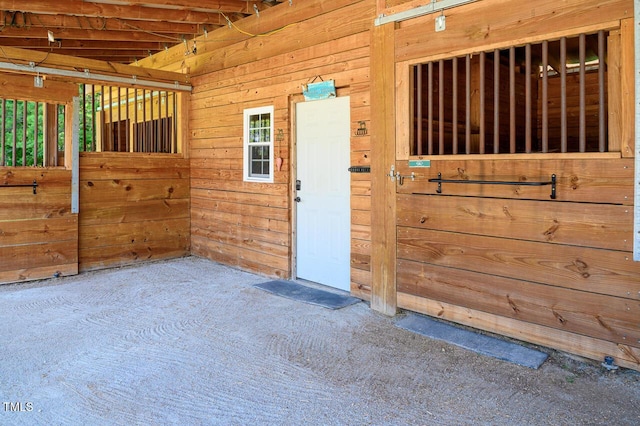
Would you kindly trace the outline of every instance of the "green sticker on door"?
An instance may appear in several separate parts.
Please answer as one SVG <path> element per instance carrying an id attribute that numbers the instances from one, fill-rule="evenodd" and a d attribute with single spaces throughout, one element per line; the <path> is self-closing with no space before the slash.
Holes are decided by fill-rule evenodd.
<path id="1" fill-rule="evenodd" d="M 429 168 L 430 166 L 430 160 L 409 160 L 409 167 L 418 167 Z"/>

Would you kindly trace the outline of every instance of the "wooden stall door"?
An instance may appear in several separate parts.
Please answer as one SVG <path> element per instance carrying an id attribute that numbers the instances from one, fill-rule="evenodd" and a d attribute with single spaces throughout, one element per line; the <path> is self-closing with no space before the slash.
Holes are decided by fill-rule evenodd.
<path id="1" fill-rule="evenodd" d="M 78 270 L 78 221 L 77 214 L 71 214 L 71 171 L 60 168 L 11 168 L 0 168 L 0 284 L 77 274 Z M 38 183 L 34 194 L 33 182 Z"/>

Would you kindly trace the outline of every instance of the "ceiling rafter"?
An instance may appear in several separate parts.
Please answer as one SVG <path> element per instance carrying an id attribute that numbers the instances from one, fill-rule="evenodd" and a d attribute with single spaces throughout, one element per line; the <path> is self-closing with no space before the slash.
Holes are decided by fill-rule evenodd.
<path id="1" fill-rule="evenodd" d="M 141 31 L 147 31 L 161 33 L 171 33 L 194 34 L 201 33 L 203 24 L 199 23 L 173 23 L 170 27 L 166 23 L 157 21 L 127 20 L 119 18 L 101 18 L 81 16 L 41 14 L 28 12 L 18 12 L 0 11 L 0 23 L 3 23 L 4 28 L 20 28 L 29 29 L 34 28 L 59 29 L 57 28 L 92 30 L 109 31 L 130 31 L 134 29 Z M 226 21 L 220 21 L 210 26 L 220 26 L 226 24 Z"/>
<path id="2" fill-rule="evenodd" d="M 96 58 L 119 63 L 130 63 L 178 44 L 185 43 L 186 51 L 195 51 L 192 40 L 221 27 L 283 2 L 279 0 L 201 0 L 197 2 L 190 0 L 55 0 L 0 0 L 0 46 L 17 47 L 30 50 L 89 58 Z M 55 42 L 49 42 L 52 36 Z"/>
<path id="3" fill-rule="evenodd" d="M 218 22 L 217 13 L 227 13 L 244 12 L 237 8 L 215 9 L 200 11 L 201 8 L 146 7 L 134 5 L 88 2 L 77 0 L 59 0 L 53 5 L 47 0 L 22 1 L 18 0 L 0 0 L 0 10 L 62 15 L 129 19 L 174 22 L 194 22 L 207 23 L 211 21 Z M 229 0 L 225 3 L 247 4 L 247 2 L 236 0 Z"/>

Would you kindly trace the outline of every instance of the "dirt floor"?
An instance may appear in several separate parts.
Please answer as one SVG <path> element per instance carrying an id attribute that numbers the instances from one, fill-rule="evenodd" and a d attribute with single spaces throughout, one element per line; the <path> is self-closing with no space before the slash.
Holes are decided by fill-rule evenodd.
<path id="1" fill-rule="evenodd" d="M 364 302 L 334 311 L 274 296 L 252 286 L 268 279 L 192 257 L 25 284 L 0 286 L 0 425 L 166 425 L 226 424 L 231 425 L 284 424 L 357 425 L 640 425 L 640 373 L 628 370 L 607 373 L 598 363 L 581 361 L 544 348 L 551 356 L 538 371 L 493 359 L 399 329 L 393 324 L 398 320 L 373 313 Z"/>

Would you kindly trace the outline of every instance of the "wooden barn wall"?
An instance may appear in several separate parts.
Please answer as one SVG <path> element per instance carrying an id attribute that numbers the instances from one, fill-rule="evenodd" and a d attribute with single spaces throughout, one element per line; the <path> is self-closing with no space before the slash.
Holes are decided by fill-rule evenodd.
<path id="1" fill-rule="evenodd" d="M 0 283 L 17 282 L 61 275 L 72 275 L 78 273 L 78 215 L 71 213 L 71 171 L 60 168 L 17 168 L 3 167 L 0 170 Z M 38 183 L 37 194 L 33 193 L 32 187 L 1 187 L 5 185 L 30 185 L 34 180 Z"/>
<path id="2" fill-rule="evenodd" d="M 84 271 L 131 264 L 143 261 L 180 257 L 189 254 L 190 217 L 189 212 L 189 160 L 180 155 L 160 154 L 80 153 L 80 165 L 79 270 Z"/>
<path id="3" fill-rule="evenodd" d="M 409 120 L 399 108 L 396 169 L 405 176 L 417 171 L 416 181 L 405 179 L 397 188 L 397 306 L 598 360 L 611 354 L 620 365 L 640 370 L 640 265 L 632 261 L 633 219 L 633 122 L 632 107 L 633 52 L 632 1 L 571 0 L 563 2 L 543 0 L 532 3 L 484 0 L 446 11 L 446 31 L 433 33 L 435 14 L 400 23 L 395 32 L 395 55 L 399 79 L 411 63 L 515 45 L 601 29 L 612 30 L 609 61 L 609 132 L 611 152 L 602 154 L 457 156 L 431 157 L 431 168 L 415 169 L 408 168 L 408 133 L 401 127 Z M 442 184 L 442 195 L 436 194 L 436 184 L 427 181 L 441 173 L 443 178 L 500 181 L 547 181 L 554 174 L 558 175 L 557 200 L 551 200 L 549 186 L 538 187 Z M 398 93 L 399 103 L 408 95 Z M 397 87 L 407 86 L 400 80 Z"/>
<path id="4" fill-rule="evenodd" d="M 270 35 L 227 44 L 221 50 L 203 53 L 203 57 L 188 63 L 192 72 L 199 75 L 192 78 L 193 90 L 190 113 L 191 217 L 191 247 L 194 254 L 270 276 L 288 278 L 292 272 L 291 136 L 293 128 L 291 111 L 295 109 L 295 102 L 302 100 L 301 86 L 317 76 L 335 81 L 339 96 L 351 96 L 351 165 L 369 165 L 369 135 L 355 136 L 360 121 L 369 122 L 369 33 L 374 17 L 375 5 L 372 1 L 332 0 L 321 2 L 294 2 L 292 6 L 284 4 L 261 13 L 259 20 L 260 28 L 273 28 L 288 24 L 280 31 Z M 283 129 L 285 137 L 281 144 L 275 143 L 274 148 L 285 159 L 281 171 L 275 171 L 274 183 L 243 182 L 243 109 L 273 104 L 275 111 L 274 129 Z M 351 285 L 353 293 L 364 298 L 368 297 L 370 282 L 370 179 L 368 174 L 353 174 L 351 184 L 352 226 Z M 243 38 L 241 34 L 225 27 L 209 34 L 210 39 Z M 258 27 L 250 17 L 237 24 L 244 29 Z"/>

